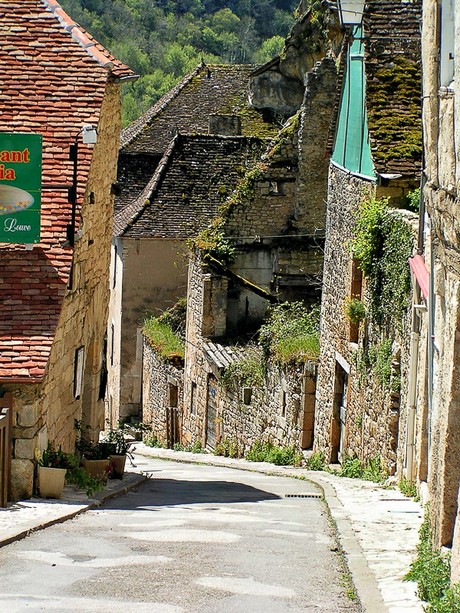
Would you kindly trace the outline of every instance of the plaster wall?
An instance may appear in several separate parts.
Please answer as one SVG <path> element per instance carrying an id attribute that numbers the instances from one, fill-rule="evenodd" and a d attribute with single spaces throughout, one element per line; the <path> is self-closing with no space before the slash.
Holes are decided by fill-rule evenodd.
<path id="1" fill-rule="evenodd" d="M 121 352 L 119 374 L 120 389 L 119 406 L 113 405 L 113 415 L 121 417 L 140 416 L 142 352 L 142 338 L 139 331 L 146 316 L 153 314 L 158 315 L 175 304 L 178 299 L 186 295 L 187 249 L 184 240 L 150 239 L 129 239 L 123 238 L 123 282 L 121 312 L 118 316 L 115 324 L 117 330 L 121 329 Z M 122 324 L 118 319 L 122 317 Z"/>

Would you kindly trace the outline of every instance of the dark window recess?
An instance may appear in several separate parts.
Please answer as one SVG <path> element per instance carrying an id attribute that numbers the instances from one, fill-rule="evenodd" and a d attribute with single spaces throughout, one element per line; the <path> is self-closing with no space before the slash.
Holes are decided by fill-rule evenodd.
<path id="1" fill-rule="evenodd" d="M 174 408 L 178 407 L 178 386 L 173 384 L 168 384 L 169 390 L 169 407 Z"/>

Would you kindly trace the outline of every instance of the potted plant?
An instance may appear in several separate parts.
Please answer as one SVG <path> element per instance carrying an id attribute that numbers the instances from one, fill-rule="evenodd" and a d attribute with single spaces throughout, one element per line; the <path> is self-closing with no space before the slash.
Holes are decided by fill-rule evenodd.
<path id="1" fill-rule="evenodd" d="M 126 458 L 129 454 L 130 457 L 129 448 L 129 443 L 125 437 L 125 433 L 123 428 L 109 430 L 105 435 L 101 444 L 106 444 L 112 446 L 112 450 L 109 456 L 111 464 L 112 470 L 110 474 L 110 478 L 122 479 L 124 474 Z"/>
<path id="2" fill-rule="evenodd" d="M 99 443 L 92 440 L 90 436 L 87 436 L 88 431 L 91 430 L 91 426 L 83 427 L 80 421 L 75 420 L 75 426 L 79 434 L 76 443 L 76 448 L 81 460 L 82 465 L 87 474 L 93 478 L 106 482 L 111 468 L 109 456 L 114 447 L 108 446 L 106 442 Z M 83 432 L 84 428 L 85 434 Z"/>
<path id="3" fill-rule="evenodd" d="M 52 444 L 48 443 L 47 448 L 37 457 L 38 473 L 38 487 L 40 496 L 44 498 L 60 498 L 64 488 L 67 469 L 73 465 L 71 455 L 62 451 L 61 447 L 56 451 Z"/>

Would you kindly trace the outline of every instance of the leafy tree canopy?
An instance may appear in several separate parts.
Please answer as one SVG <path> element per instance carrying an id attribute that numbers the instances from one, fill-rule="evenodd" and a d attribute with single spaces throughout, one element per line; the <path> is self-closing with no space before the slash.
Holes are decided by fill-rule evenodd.
<path id="1" fill-rule="evenodd" d="M 137 81 L 126 85 L 124 90 L 123 123 L 128 124 L 153 104 L 183 76 L 197 65 L 202 59 L 208 63 L 264 63 L 281 51 L 285 37 L 294 21 L 293 12 L 297 5 L 297 0 L 61 0 L 61 5 L 70 15 L 117 57 L 129 65 L 140 77 Z"/>

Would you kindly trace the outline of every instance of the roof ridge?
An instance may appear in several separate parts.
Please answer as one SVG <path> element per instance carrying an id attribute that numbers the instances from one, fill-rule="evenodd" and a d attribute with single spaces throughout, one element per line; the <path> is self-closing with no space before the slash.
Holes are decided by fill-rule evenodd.
<path id="1" fill-rule="evenodd" d="M 121 72 L 129 71 L 134 77 L 134 73 L 129 67 L 118 60 L 112 61 L 115 59 L 109 51 L 88 33 L 66 13 L 57 0 L 41 0 L 45 7 L 50 10 L 62 26 L 83 49 L 99 64 L 110 73 L 115 73 L 114 68 L 120 69 Z"/>
<path id="2" fill-rule="evenodd" d="M 115 216 L 114 223 L 114 234 L 117 236 L 122 236 L 128 228 L 134 224 L 143 212 L 147 205 L 151 203 L 151 198 L 153 194 L 159 187 L 162 178 L 168 167 L 173 152 L 180 138 L 180 134 L 178 132 L 169 144 L 158 165 L 152 177 L 145 187 L 133 203 L 123 209 Z"/>
<path id="3" fill-rule="evenodd" d="M 147 125 L 165 108 L 177 97 L 185 86 L 189 84 L 194 77 L 198 75 L 201 70 L 208 66 L 203 62 L 192 71 L 186 75 L 170 90 L 165 94 L 153 105 L 144 113 L 140 117 L 135 120 L 121 132 L 120 150 L 132 143 L 134 139 L 138 136 L 141 130 Z"/>

